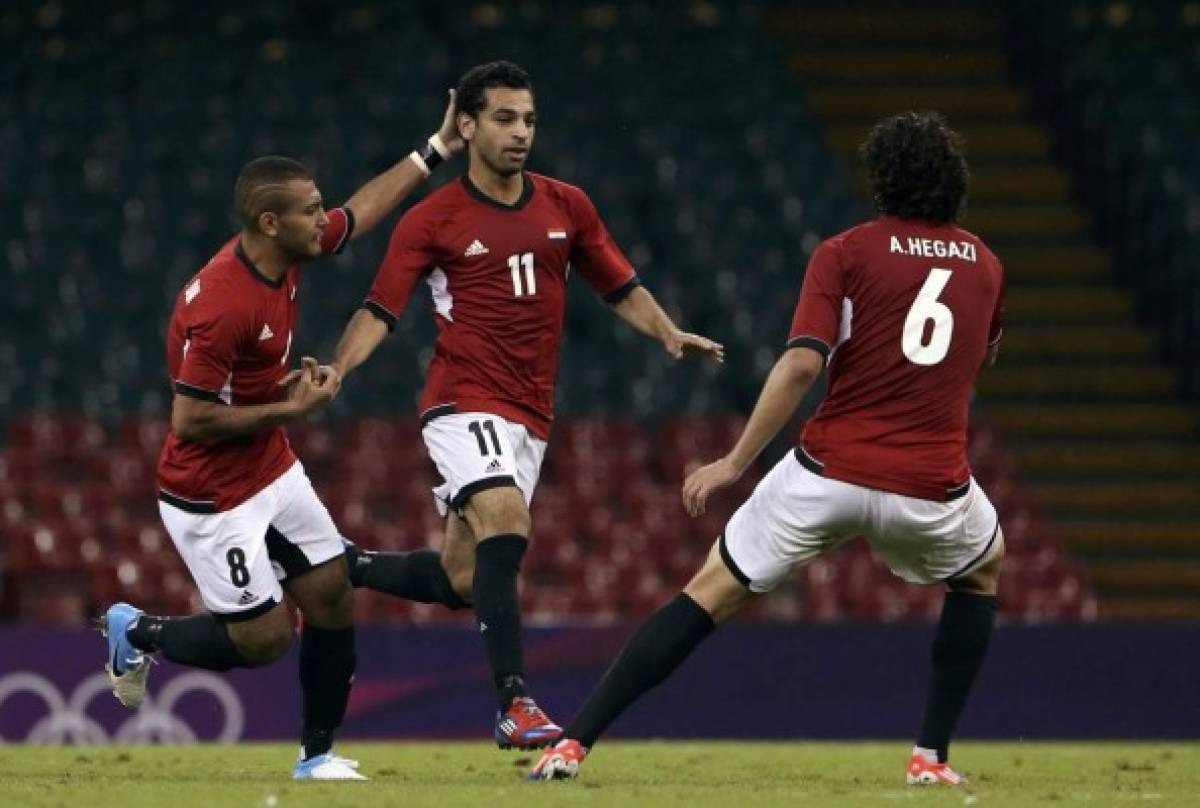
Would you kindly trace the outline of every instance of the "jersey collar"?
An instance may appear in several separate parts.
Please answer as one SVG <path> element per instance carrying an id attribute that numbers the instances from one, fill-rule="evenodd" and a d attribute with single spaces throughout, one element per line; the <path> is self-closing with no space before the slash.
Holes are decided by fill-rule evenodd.
<path id="1" fill-rule="evenodd" d="M 528 173 L 522 171 L 523 184 L 522 193 L 515 203 L 510 205 L 498 201 L 487 195 L 475 185 L 465 173 L 461 177 L 462 184 L 470 196 L 487 205 L 503 211 L 519 211 L 526 207 L 533 195 L 535 190 L 533 181 Z"/>
<path id="2" fill-rule="evenodd" d="M 282 287 L 285 275 L 276 280 L 270 278 L 261 272 L 251 260 L 245 252 L 240 237 L 235 246 L 234 252 L 236 256 L 256 280 L 272 288 L 277 289 Z"/>

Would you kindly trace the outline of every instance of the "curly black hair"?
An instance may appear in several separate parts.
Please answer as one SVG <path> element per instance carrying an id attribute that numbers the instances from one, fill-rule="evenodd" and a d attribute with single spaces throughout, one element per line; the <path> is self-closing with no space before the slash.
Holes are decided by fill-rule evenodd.
<path id="1" fill-rule="evenodd" d="M 511 62 L 501 60 L 476 66 L 467 71 L 459 80 L 456 91 L 456 102 L 458 110 L 472 116 L 476 116 L 486 108 L 485 90 L 489 88 L 527 89 L 532 92 L 533 88 L 529 76 L 522 68 Z"/>
<path id="2" fill-rule="evenodd" d="M 964 142 L 961 136 L 950 128 L 940 113 L 910 111 L 886 118 L 875 125 L 860 148 L 875 206 L 879 213 L 939 223 L 955 222 L 964 210 L 969 178 Z"/>

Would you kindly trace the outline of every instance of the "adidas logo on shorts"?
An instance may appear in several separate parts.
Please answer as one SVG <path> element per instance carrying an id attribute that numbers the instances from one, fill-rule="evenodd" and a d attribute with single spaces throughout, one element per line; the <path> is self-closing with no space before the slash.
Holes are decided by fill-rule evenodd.
<path id="1" fill-rule="evenodd" d="M 244 590 L 239 598 L 238 603 L 240 605 L 248 605 L 252 603 L 256 600 L 257 596 L 252 593 L 248 590 Z"/>
<path id="2" fill-rule="evenodd" d="M 498 473 L 504 470 L 498 460 L 493 459 L 490 463 L 485 470 L 485 473 Z"/>

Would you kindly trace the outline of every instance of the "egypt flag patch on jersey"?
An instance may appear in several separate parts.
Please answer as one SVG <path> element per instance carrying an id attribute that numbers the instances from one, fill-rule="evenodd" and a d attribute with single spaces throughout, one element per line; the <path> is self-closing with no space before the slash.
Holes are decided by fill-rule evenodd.
<path id="1" fill-rule="evenodd" d="M 564 240 L 568 237 L 566 231 L 562 229 L 549 229 L 547 233 L 549 240 Z"/>

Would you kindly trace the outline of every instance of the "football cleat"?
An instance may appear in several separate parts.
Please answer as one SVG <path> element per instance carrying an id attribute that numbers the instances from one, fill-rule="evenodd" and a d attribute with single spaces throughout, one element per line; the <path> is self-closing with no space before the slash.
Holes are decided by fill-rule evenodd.
<path id="1" fill-rule="evenodd" d="M 955 770 L 948 764 L 930 760 L 922 753 L 914 751 L 909 762 L 906 777 L 908 785 L 947 785 L 954 786 L 965 785 L 969 783 L 967 778 Z"/>
<path id="2" fill-rule="evenodd" d="M 515 697 L 510 703 L 507 711 L 497 714 L 494 737 L 500 749 L 540 749 L 554 742 L 562 733 L 562 728 L 553 723 L 530 697 Z"/>
<path id="3" fill-rule="evenodd" d="M 358 762 L 339 757 L 331 751 L 305 759 L 298 759 L 293 771 L 293 780 L 331 780 L 364 781 L 369 779 L 357 772 Z"/>
<path id="4" fill-rule="evenodd" d="M 334 754 L 333 759 L 337 762 L 350 768 L 357 770 L 360 766 L 359 761 L 342 757 Z"/>
<path id="5" fill-rule="evenodd" d="M 576 778 L 581 764 L 589 751 L 576 740 L 567 738 L 560 741 L 552 747 L 545 750 L 540 760 L 527 775 L 527 779 L 535 781 Z"/>
<path id="6" fill-rule="evenodd" d="M 132 645 L 127 636 L 127 628 L 144 612 L 126 603 L 117 603 L 109 608 L 99 622 L 101 632 L 108 640 L 108 659 L 105 669 L 115 697 L 126 707 L 136 709 L 144 702 L 147 688 L 146 680 L 153 660 Z"/>

